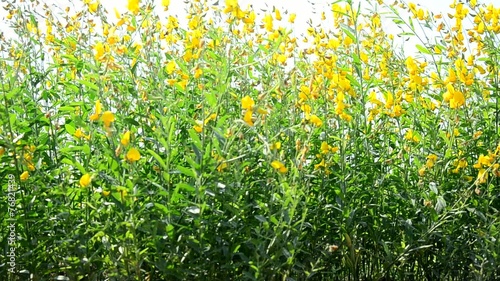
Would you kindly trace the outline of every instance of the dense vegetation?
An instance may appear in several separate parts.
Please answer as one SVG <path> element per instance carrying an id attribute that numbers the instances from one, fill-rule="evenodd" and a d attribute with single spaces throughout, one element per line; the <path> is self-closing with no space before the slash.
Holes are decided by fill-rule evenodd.
<path id="1" fill-rule="evenodd" d="M 2 243 L 0 275 L 17 280 L 105 280 L 498 280 L 500 276 L 500 225 L 499 60 L 500 9 L 490 4 L 453 1 L 448 14 L 434 14 L 417 5 L 398 1 L 338 1 L 312 21 L 305 35 L 292 32 L 296 15 L 274 8 L 262 12 L 238 5 L 237 0 L 218 1 L 200 0 L 186 4 L 188 20 L 175 18 L 168 9 L 169 1 L 128 0 L 126 13 L 109 11 L 98 1 L 86 0 L 69 8 L 43 5 L 35 1 L 4 1 L 10 33 L 3 34 L 0 43 L 0 160 L 2 225 L 0 235 Z M 400 40 L 418 41 L 417 47 L 397 44 Z M 399 28 L 397 33 L 387 32 L 388 22 Z"/>

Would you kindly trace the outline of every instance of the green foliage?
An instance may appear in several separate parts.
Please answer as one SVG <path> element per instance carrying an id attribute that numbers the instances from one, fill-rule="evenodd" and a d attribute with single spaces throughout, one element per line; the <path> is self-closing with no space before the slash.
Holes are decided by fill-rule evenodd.
<path id="1" fill-rule="evenodd" d="M 337 1 L 319 27 L 312 23 L 303 37 L 296 37 L 293 31 L 294 15 L 288 15 L 288 27 L 278 9 L 261 13 L 243 9 L 234 1 L 227 1 L 221 10 L 202 0 L 188 4 L 188 22 L 184 24 L 167 12 L 158 12 L 153 2 L 129 0 L 127 12 L 113 16 L 98 2 L 83 1 L 79 11 L 51 9 L 36 2 L 7 4 L 7 20 L 16 37 L 0 41 L 0 157 L 2 232 L 0 275 L 13 280 L 45 280 L 215 280 L 496 280 L 500 275 L 498 216 L 500 163 L 498 107 L 498 57 L 499 9 L 474 2 L 452 4 L 452 23 L 411 3 L 371 1 L 355 6 L 351 1 Z M 395 35 L 406 40 L 418 40 L 415 57 L 406 54 L 380 22 L 390 18 L 401 31 Z M 466 18 L 473 24 L 465 28 Z"/>

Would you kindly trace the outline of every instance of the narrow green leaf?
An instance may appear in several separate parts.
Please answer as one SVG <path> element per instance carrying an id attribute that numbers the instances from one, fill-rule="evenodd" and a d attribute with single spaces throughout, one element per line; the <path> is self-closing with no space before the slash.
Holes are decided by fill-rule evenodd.
<path id="1" fill-rule="evenodd" d="M 61 161 L 61 163 L 66 164 L 72 166 L 74 166 L 73 160 L 72 162 L 71 160 L 67 158 L 63 158 Z"/>
<path id="2" fill-rule="evenodd" d="M 431 55 L 432 53 L 425 47 L 419 44 L 416 44 L 416 48 L 423 54 Z"/>
<path id="3" fill-rule="evenodd" d="M 77 81 L 79 82 L 79 83 L 95 91 L 98 91 L 98 86 L 91 82 L 81 79 Z"/>
<path id="4" fill-rule="evenodd" d="M 195 192 L 196 189 L 192 186 L 186 183 L 178 183 L 177 186 L 180 189 L 178 190 L 182 190 L 190 193 Z"/>
<path id="5" fill-rule="evenodd" d="M 194 171 L 190 168 L 183 167 L 179 165 L 176 168 L 179 172 L 189 177 L 195 178 L 196 176 L 194 175 L 196 175 Z"/>
<path id="6" fill-rule="evenodd" d="M 161 210 L 162 212 L 163 210 L 163 213 L 167 214 L 169 213 L 168 208 L 161 204 L 157 203 L 155 203 L 155 207 Z"/>
<path id="7" fill-rule="evenodd" d="M 356 42 L 355 34 L 355 30 L 351 28 L 351 27 L 344 24 L 341 24 L 341 28 L 347 36 L 355 42 Z"/>
<path id="8" fill-rule="evenodd" d="M 61 112 L 74 112 L 75 110 L 75 108 L 71 106 L 63 106 L 59 107 L 58 111 Z"/>
<path id="9" fill-rule="evenodd" d="M 150 149 L 148 149 L 147 152 L 152 156 L 154 157 L 152 158 L 156 158 L 155 159 L 159 164 L 162 168 L 163 169 L 167 169 L 167 167 L 165 163 L 161 157 L 162 156 L 160 156 L 154 151 Z"/>
<path id="10" fill-rule="evenodd" d="M 194 129 L 189 129 L 191 130 L 188 130 L 189 135 L 192 141 L 194 146 L 199 150 L 203 150 L 202 149 L 201 141 L 198 135 L 195 131 Z"/>

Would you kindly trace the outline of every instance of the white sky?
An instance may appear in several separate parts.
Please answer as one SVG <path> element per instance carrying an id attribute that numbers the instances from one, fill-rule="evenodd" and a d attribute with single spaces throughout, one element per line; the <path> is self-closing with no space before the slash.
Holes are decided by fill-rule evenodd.
<path id="1" fill-rule="evenodd" d="M 239 0 L 240 8 L 245 9 L 251 3 L 256 13 L 262 10 L 271 11 L 275 7 L 279 9 L 283 17 L 281 25 L 285 25 L 288 18 L 286 12 L 293 13 L 297 15 L 294 26 L 295 35 L 299 35 L 305 31 L 308 27 L 307 23 L 311 18 L 316 26 L 321 23 L 320 18 L 321 12 L 325 11 L 327 18 L 332 17 L 328 3 L 335 2 L 334 0 L 243 0 Z M 430 9 L 433 13 L 437 14 L 443 12 L 445 16 L 447 12 L 453 13 L 449 7 L 453 0 L 413 0 L 412 2 L 426 9 Z M 113 8 L 117 8 L 121 13 L 126 10 L 128 0 L 116 0 L 112 1 L 100 0 L 101 4 L 107 9 L 112 19 L 115 19 Z M 186 0 L 172 0 L 167 14 L 176 15 L 180 19 L 185 19 Z M 40 2 L 55 5 L 59 9 L 63 9 L 68 6 L 73 7 L 73 1 L 65 0 L 42 0 Z M 0 7 L 0 30 L 4 32 L 9 37 L 5 16 L 6 12 Z M 388 33 L 396 34 L 400 32 L 390 20 L 386 19 L 382 24 Z M 415 51 L 415 45 L 417 41 L 413 39 L 405 43 L 405 49 L 406 53 Z M 361 1 L 363 7 L 370 7 L 369 2 L 376 0 L 353 0 L 356 4 Z M 219 5 L 224 6 L 226 0 L 219 0 Z M 158 8 L 162 1 L 156 0 Z M 215 3 L 217 0 L 209 0 L 209 3 Z M 322 23 L 328 26 L 328 20 Z M 393 0 L 386 0 L 384 1 L 389 3 Z M 325 25 L 325 30 L 329 27 Z M 73 13 L 76 10 L 72 8 Z M 157 11 L 161 11 L 160 7 Z"/>

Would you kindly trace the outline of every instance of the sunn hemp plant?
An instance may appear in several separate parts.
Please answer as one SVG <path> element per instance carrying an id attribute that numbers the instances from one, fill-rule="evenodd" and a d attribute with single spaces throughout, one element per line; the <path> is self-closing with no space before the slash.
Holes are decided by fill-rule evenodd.
<path id="1" fill-rule="evenodd" d="M 481 1 L 449 1 L 449 10 L 441 14 L 402 0 L 335 1 L 308 22 L 298 22 L 301 17 L 277 6 L 262 10 L 242 5 L 236 0 L 200 0 L 183 2 L 187 17 L 176 16 L 171 6 L 182 4 L 178 1 L 129 0 L 115 8 L 106 2 L 88 0 L 53 5 L 41 1 L 4 1 L 0 47 L 0 174 L 2 178 L 2 203 L 13 197 L 14 210 L 1 203 L 2 216 L 0 277 L 5 280 L 495 280 L 500 279 L 499 210 L 500 206 L 499 77 L 500 7 Z M 18 188 L 12 197 L 10 186 L 14 180 Z"/>

